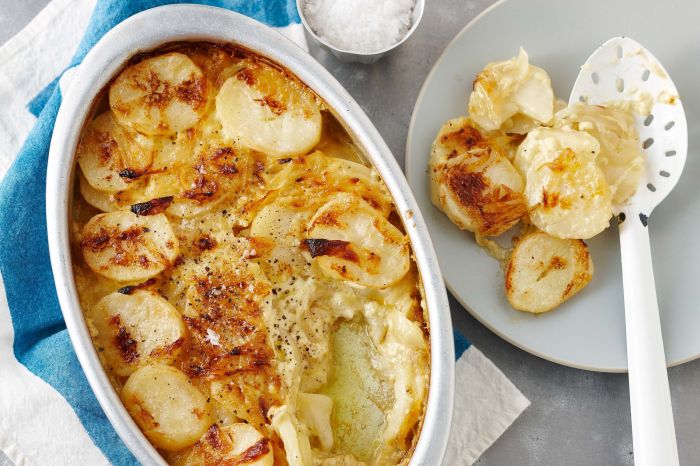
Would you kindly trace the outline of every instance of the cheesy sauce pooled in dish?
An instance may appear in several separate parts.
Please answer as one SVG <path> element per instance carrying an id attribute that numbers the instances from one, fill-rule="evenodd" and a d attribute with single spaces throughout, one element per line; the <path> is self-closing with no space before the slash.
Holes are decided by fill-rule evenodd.
<path id="1" fill-rule="evenodd" d="M 237 46 L 205 43 L 178 43 L 135 57 L 98 99 L 91 120 L 86 123 L 77 151 L 78 170 L 72 212 L 72 241 L 75 277 L 81 303 L 99 356 L 125 406 L 143 432 L 169 463 L 179 465 L 251 464 L 258 465 L 303 465 L 406 464 L 421 430 L 429 382 L 429 327 L 418 275 L 409 244 L 390 195 L 376 171 L 364 163 L 361 152 L 320 98 L 290 73 L 271 62 Z"/>

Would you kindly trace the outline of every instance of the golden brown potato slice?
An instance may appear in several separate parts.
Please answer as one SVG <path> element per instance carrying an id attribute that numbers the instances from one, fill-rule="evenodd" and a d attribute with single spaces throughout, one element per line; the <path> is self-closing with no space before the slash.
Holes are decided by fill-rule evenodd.
<path id="1" fill-rule="evenodd" d="M 144 60 L 123 70 L 111 86 L 109 92 L 109 100 L 110 106 L 117 118 L 121 123 L 147 135 L 167 135 L 190 128 L 198 122 L 208 108 L 209 86 L 201 70 L 190 58 L 180 53 L 168 53 Z"/>
<path id="2" fill-rule="evenodd" d="M 213 420 L 209 411 L 207 397 L 195 387 L 186 375 L 174 367 L 163 365 L 149 365 L 136 370 L 128 379 L 121 392 L 121 397 L 126 408 L 147 437 L 157 447 L 170 451 L 176 451 L 194 444 L 212 424 Z"/>
<path id="3" fill-rule="evenodd" d="M 139 367 L 155 363 L 170 364 L 179 355 L 185 336 L 185 327 L 180 314 L 170 303 L 154 292 L 143 290 L 133 290 L 125 286 L 120 291 L 107 295 L 96 304 L 91 315 L 94 326 L 97 331 L 95 342 L 105 361 L 117 375 L 128 376 Z"/>
<path id="4" fill-rule="evenodd" d="M 235 205 L 244 198 L 252 198 L 265 188 L 266 156 L 242 147 L 229 138 L 223 136 L 220 123 L 209 115 L 194 127 L 175 136 L 158 138 L 157 151 L 153 166 L 145 187 L 137 191 L 129 191 L 135 197 L 145 200 L 169 196 L 173 196 L 173 200 L 167 211 L 170 214 L 182 218 L 189 218 L 209 212 L 227 202 Z M 238 195 L 246 191 L 242 197 Z"/>
<path id="5" fill-rule="evenodd" d="M 299 243 L 303 238 L 309 220 L 313 214 L 313 210 L 292 208 L 293 199 L 282 198 L 266 206 L 259 211 L 251 224 L 250 237 L 263 238 L 271 242 L 274 246 L 260 263 L 265 274 L 271 281 L 282 282 L 294 274 L 300 274 L 307 273 L 310 268 L 302 251 L 299 247 Z"/>
<path id="6" fill-rule="evenodd" d="M 320 108 L 313 95 L 301 84 L 287 74 L 265 63 L 250 61 L 245 68 L 229 79 L 223 84 L 216 98 L 216 114 L 228 136 L 239 141 L 244 146 L 277 157 L 282 157 L 302 154 L 310 150 L 320 140 L 322 124 Z"/>
<path id="7" fill-rule="evenodd" d="M 83 174 L 79 174 L 79 187 L 82 197 L 87 203 L 103 212 L 112 212 L 116 210 L 127 209 L 132 205 L 141 202 L 150 200 L 157 196 L 149 196 L 149 192 L 148 187 L 149 183 L 148 176 L 131 182 L 126 190 L 111 193 L 97 190 L 90 185 Z"/>
<path id="8" fill-rule="evenodd" d="M 178 241 L 165 214 L 142 216 L 124 210 L 107 213 L 98 214 L 85 224 L 80 245 L 86 262 L 91 269 L 102 276 L 120 282 L 124 282 L 144 280 L 154 276 L 161 272 L 175 260 L 179 253 Z"/>
<path id="9" fill-rule="evenodd" d="M 521 145 L 516 156 L 516 164 L 526 178 L 525 195 L 532 223 L 540 229 L 553 236 L 561 238 L 586 239 L 593 237 L 608 227 L 612 212 L 612 196 L 603 173 L 595 162 L 600 147 L 596 139 L 584 132 L 578 131 L 547 128 L 539 128 L 530 132 Z"/>
<path id="10" fill-rule="evenodd" d="M 109 212 L 120 209 L 119 207 L 110 193 L 97 190 L 91 186 L 81 171 L 79 174 L 79 187 L 82 197 L 87 203 L 103 212 Z"/>
<path id="11" fill-rule="evenodd" d="M 154 142 L 130 128 L 120 125 L 112 112 L 108 111 L 99 116 L 87 126 L 81 138 L 77 152 L 77 160 L 82 172 L 90 186 L 99 191 L 114 192 L 125 190 L 133 180 L 143 175 L 152 164 L 155 151 Z"/>
<path id="12" fill-rule="evenodd" d="M 270 181 L 270 188 L 283 192 L 287 196 L 296 200 L 293 207 L 299 210 L 309 210 L 314 211 L 326 202 L 334 194 L 340 192 L 351 193 L 361 198 L 373 208 L 381 212 L 384 217 L 388 217 L 393 207 L 393 201 L 377 171 L 360 163 L 329 156 L 320 151 L 315 152 L 294 158 L 281 159 L 278 163 L 278 170 Z"/>
<path id="13" fill-rule="evenodd" d="M 250 466 L 272 466 L 274 462 L 273 450 L 269 439 L 265 437 L 251 425 L 244 423 L 236 423 L 231 425 L 220 427 L 214 424 L 209 428 L 205 434 L 194 446 L 184 463 L 185 466 L 245 465 Z"/>
<path id="14" fill-rule="evenodd" d="M 552 310 L 584 288 L 590 281 L 594 271 L 591 257 L 586 243 L 581 240 L 555 238 L 543 232 L 536 231 L 519 240 L 507 265 L 505 280 L 505 289 L 509 302 L 516 309 L 533 313 L 540 313 Z"/>
<path id="15" fill-rule="evenodd" d="M 500 140 L 497 146 L 491 140 L 466 118 L 458 118 L 447 122 L 441 129 L 433 145 L 430 161 L 431 193 L 433 203 L 441 210 L 460 228 L 487 236 L 496 236 L 508 230 L 527 214 L 523 193 L 524 185 L 522 177 L 503 153 L 504 149 Z"/>
<path id="16" fill-rule="evenodd" d="M 302 244 L 326 275 L 332 278 L 374 288 L 384 288 L 397 282 L 408 272 L 410 265 L 410 254 L 407 237 L 379 213 L 359 197 L 346 193 L 338 193 L 316 212 L 309 224 L 306 238 Z"/>

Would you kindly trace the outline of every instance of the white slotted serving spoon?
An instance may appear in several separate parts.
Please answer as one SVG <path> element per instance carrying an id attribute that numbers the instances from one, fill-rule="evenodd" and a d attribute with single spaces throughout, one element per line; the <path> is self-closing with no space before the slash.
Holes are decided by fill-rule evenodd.
<path id="1" fill-rule="evenodd" d="M 680 178 L 686 160 L 688 135 L 685 113 L 676 88 L 667 72 L 650 52 L 630 38 L 616 37 L 607 41 L 590 56 L 582 68 L 573 88 L 569 104 L 580 101 L 592 104 L 602 104 L 613 101 L 636 100 L 644 92 L 655 101 L 648 117 L 635 116 L 646 165 L 646 173 L 635 195 L 624 205 L 613 207 L 619 223 L 624 294 L 631 412 L 635 463 L 639 466 L 678 466 L 678 457 L 666 365 L 653 272 L 647 223 L 653 209 L 669 194 Z"/>

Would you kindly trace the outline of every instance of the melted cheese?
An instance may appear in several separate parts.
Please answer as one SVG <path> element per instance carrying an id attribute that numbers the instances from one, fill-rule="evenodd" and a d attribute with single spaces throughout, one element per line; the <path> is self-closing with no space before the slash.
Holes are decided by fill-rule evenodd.
<path id="1" fill-rule="evenodd" d="M 180 47 L 176 53 L 187 57 L 197 79 L 206 78 L 207 108 L 185 123 L 167 112 L 169 127 L 148 126 L 162 116 L 144 112 L 131 100 L 133 118 L 113 123 L 137 129 L 155 151 L 147 166 L 108 186 L 90 183 L 90 176 L 80 177 L 73 210 L 74 271 L 81 303 L 96 345 L 115 334 L 122 335 L 124 352 L 134 359 L 129 369 L 109 362 L 120 356 L 121 347 L 110 348 L 109 358 L 100 355 L 116 390 L 121 392 L 135 366 L 153 368 L 153 361 L 178 371 L 178 378 L 207 400 L 206 413 L 218 421 L 201 436 L 157 437 L 153 444 L 180 451 L 163 454 L 173 464 L 215 464 L 221 460 L 235 461 L 243 451 L 256 451 L 255 465 L 287 460 L 290 465 L 407 463 L 418 436 L 428 391 L 430 360 L 425 309 L 420 298 L 419 283 L 406 235 L 389 217 L 395 212 L 393 201 L 376 171 L 360 163 L 361 152 L 319 100 L 294 78 L 247 52 L 201 45 Z M 156 221 L 168 223 L 178 258 L 168 256 L 163 271 L 145 270 L 138 256 L 147 245 L 115 223 L 114 241 L 105 244 L 97 232 L 84 228 L 100 209 L 148 226 Z M 98 304 L 107 294 L 127 302 L 146 294 L 158 298 L 168 310 L 169 327 L 182 332 L 147 343 L 130 344 L 130 336 L 157 327 L 157 314 L 148 314 L 148 327 L 138 328 L 138 320 L 125 315 L 123 328 L 113 328 Z M 131 251 L 130 275 L 96 274 L 87 265 L 80 250 L 91 260 L 96 253 L 113 268 Z M 241 114 L 232 115 L 232 88 L 238 100 L 245 98 L 245 86 L 256 84 L 257 100 L 244 102 L 257 113 L 240 126 Z M 168 394 L 154 379 L 135 386 L 134 394 Z M 128 399 L 134 414 L 149 431 L 148 413 L 139 411 L 139 399 Z M 306 131 L 295 141 L 293 128 L 285 126 L 288 119 Z M 180 106 L 178 94 L 169 95 L 168 108 Z M 140 275 L 151 277 L 148 281 L 114 281 Z M 335 209 L 338 199 L 347 201 L 354 209 Z M 272 125 L 265 123 L 265 111 L 279 119 Z M 158 415 L 168 416 L 167 403 L 160 403 Z M 154 347 L 158 354 L 136 355 Z M 245 426 L 245 439 L 233 435 Z M 160 60 L 150 59 L 149 66 L 159 66 Z M 401 267 L 387 266 L 399 259 Z M 265 131 L 254 135 L 256 125 Z"/>

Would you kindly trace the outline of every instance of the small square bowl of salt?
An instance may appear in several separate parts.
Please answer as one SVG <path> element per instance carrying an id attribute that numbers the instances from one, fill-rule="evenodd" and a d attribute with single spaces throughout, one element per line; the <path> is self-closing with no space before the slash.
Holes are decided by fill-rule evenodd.
<path id="1" fill-rule="evenodd" d="M 417 27 L 422 17 L 426 0 L 296 0 L 298 10 L 303 24 L 311 40 L 326 48 L 341 61 L 346 62 L 374 63 L 391 51 L 397 48 L 410 37 Z"/>

